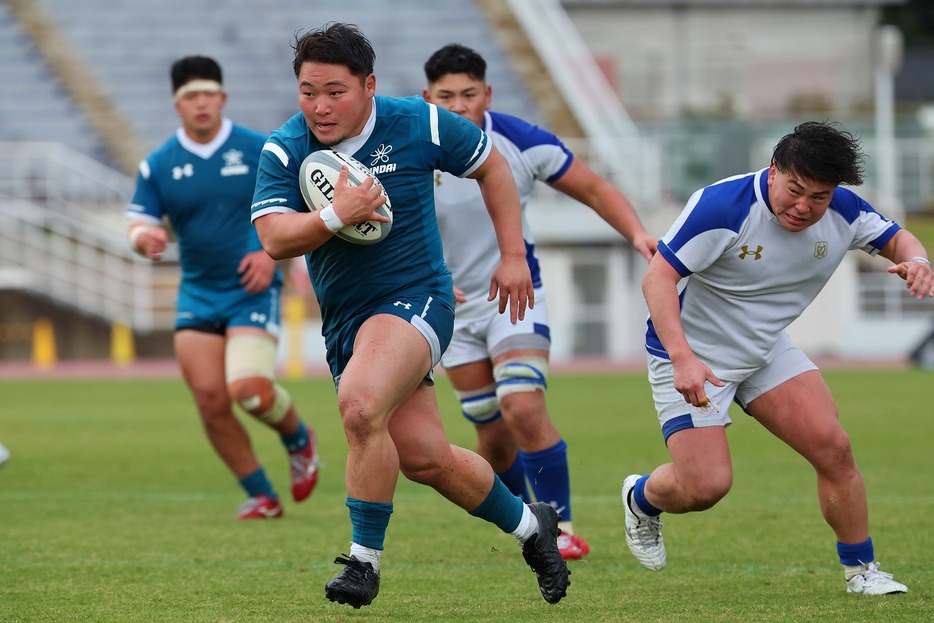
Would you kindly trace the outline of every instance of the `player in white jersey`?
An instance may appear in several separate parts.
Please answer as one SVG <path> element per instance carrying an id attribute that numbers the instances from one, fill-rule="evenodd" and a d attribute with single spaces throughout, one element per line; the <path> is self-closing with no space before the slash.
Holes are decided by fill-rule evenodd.
<path id="1" fill-rule="evenodd" d="M 642 283 L 650 315 L 647 334 L 649 377 L 670 461 L 646 475 L 627 476 L 622 487 L 627 543 L 638 560 L 649 569 L 661 570 L 667 562 L 659 518 L 660 512 L 683 513 L 709 509 L 727 494 L 732 484 L 732 469 L 725 428 L 730 424 L 728 409 L 732 401 L 811 463 L 816 473 L 819 502 L 824 519 L 834 531 L 848 592 L 875 594 L 907 592 L 906 586 L 878 568 L 869 531 L 866 490 L 830 392 L 816 366 L 793 344 L 784 329 L 810 304 L 851 248 L 882 256 L 895 263 L 888 270 L 904 279 L 910 294 L 919 298 L 934 296 L 934 276 L 925 249 L 914 235 L 877 213 L 867 202 L 838 184 L 858 185 L 862 183 L 863 157 L 858 139 L 831 124 L 807 121 L 778 141 L 769 168 L 719 182 L 695 193 L 668 233 L 663 237 Z"/>
<path id="2" fill-rule="evenodd" d="M 419 98 L 392 98 L 375 95 L 375 53 L 368 39 L 353 25 L 334 23 L 296 37 L 293 62 L 301 112 L 272 133 L 263 150 L 253 204 L 253 221 L 266 250 L 277 259 L 306 254 L 309 275 L 321 308 L 323 332 L 349 450 L 345 476 L 352 531 L 350 553 L 334 560 L 345 568 L 325 586 L 326 598 L 358 608 L 370 604 L 379 591 L 383 543 L 393 509 L 393 496 L 400 469 L 408 479 L 430 486 L 461 508 L 515 536 L 547 602 L 555 603 L 565 596 L 569 583 L 567 566 L 557 549 L 558 515 L 548 504 L 527 504 L 508 490 L 481 456 L 446 441 L 430 373 L 450 340 L 454 318 L 454 293 L 450 273 L 444 263 L 431 190 L 436 168 L 472 178 L 481 186 L 501 243 L 502 259 L 487 282 L 491 300 L 498 294 L 500 313 L 509 308 L 511 321 L 521 320 L 534 301 L 530 272 L 524 258 L 518 194 L 503 157 L 478 127 Z M 333 235 L 343 226 L 371 219 L 387 220 L 374 211 L 385 201 L 370 177 L 358 187 L 348 186 L 346 169 L 339 176 L 331 205 L 311 213 L 302 198 L 298 178 L 299 167 L 308 154 L 326 147 L 347 154 L 374 168 L 393 210 L 393 226 L 387 237 L 376 245 L 358 246 Z"/>
<path id="3" fill-rule="evenodd" d="M 316 484 L 318 462 L 313 431 L 300 420 L 288 392 L 274 381 L 275 353 L 279 330 L 279 304 L 281 279 L 275 263 L 263 250 L 247 216 L 264 136 L 231 122 L 222 115 L 226 99 L 220 65 L 210 57 L 192 56 L 176 60 L 171 69 L 175 109 L 182 123 L 176 134 L 141 162 L 134 194 L 127 212 L 129 238 L 134 251 L 150 259 L 160 260 L 168 242 L 164 219 L 171 223 L 178 241 L 182 273 L 178 296 L 174 348 L 185 380 L 192 393 L 209 441 L 248 495 L 235 516 L 240 519 L 276 518 L 283 514 L 283 506 L 252 449 L 248 432 L 233 412 L 233 402 L 278 433 L 288 453 L 294 501 L 307 500 Z"/>
<path id="4" fill-rule="evenodd" d="M 481 55 L 466 46 L 451 44 L 436 51 L 424 65 L 428 87 L 423 92 L 424 99 L 466 117 L 484 130 L 508 161 L 521 196 L 523 239 L 535 289 L 536 307 L 521 321 L 512 325 L 497 312 L 496 305 L 487 300 L 488 280 L 499 259 L 496 235 L 476 184 L 443 172 L 435 175 L 435 201 L 444 247 L 445 260 L 451 270 L 458 297 L 453 338 L 441 361 L 462 406 L 463 415 L 476 426 L 478 440 L 477 451 L 488 460 L 511 491 L 528 499 L 527 481 L 536 500 L 552 503 L 561 514 L 559 548 L 564 559 L 578 559 L 589 553 L 589 544 L 574 532 L 566 442 L 547 412 L 545 396 L 551 339 L 545 297 L 533 235 L 524 211 L 537 182 L 543 182 L 590 207 L 632 243 L 648 261 L 656 249 L 656 240 L 646 232 L 626 197 L 572 154 L 557 136 L 516 117 L 491 111 L 492 87 L 485 81 L 486 63 Z"/>

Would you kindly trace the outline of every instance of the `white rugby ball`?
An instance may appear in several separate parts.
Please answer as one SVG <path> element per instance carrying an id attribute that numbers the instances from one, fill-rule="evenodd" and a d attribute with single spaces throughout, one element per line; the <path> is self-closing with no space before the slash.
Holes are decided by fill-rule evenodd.
<path id="1" fill-rule="evenodd" d="M 351 243 L 366 245 L 380 242 L 389 234 L 392 223 L 392 210 L 388 195 L 376 177 L 370 173 L 364 165 L 352 157 L 333 150 L 326 149 L 310 153 L 301 164 L 299 175 L 299 184 L 304 200 L 311 211 L 322 209 L 332 203 L 335 189 L 342 165 L 348 168 L 347 183 L 354 186 L 362 184 L 367 177 L 372 177 L 375 184 L 379 186 L 386 201 L 377 209 L 377 213 L 390 218 L 389 222 L 370 220 L 346 226 L 336 232 L 337 236 Z"/>

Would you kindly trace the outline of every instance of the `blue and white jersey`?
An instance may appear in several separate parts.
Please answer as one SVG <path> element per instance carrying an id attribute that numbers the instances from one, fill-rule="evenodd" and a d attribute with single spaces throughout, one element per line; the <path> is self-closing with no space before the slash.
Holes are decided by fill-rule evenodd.
<path id="1" fill-rule="evenodd" d="M 494 228 L 478 186 L 473 180 L 456 178 L 439 172 L 435 180 L 435 199 L 444 247 L 445 259 L 453 275 L 455 285 L 464 291 L 467 301 L 458 306 L 458 317 L 472 316 L 475 309 L 487 307 L 490 278 L 500 259 L 500 255 Z M 519 191 L 522 213 L 522 223 L 526 252 L 534 287 L 542 287 L 540 267 L 535 252 L 534 239 L 524 210 L 538 180 L 549 183 L 561 178 L 571 165 L 574 156 L 557 136 L 523 120 L 509 115 L 487 111 L 484 116 L 484 130 L 509 163 Z"/>
<path id="2" fill-rule="evenodd" d="M 210 143 L 201 144 L 191 140 L 180 127 L 175 135 L 140 163 L 135 190 L 126 214 L 128 219 L 162 225 L 164 216 L 168 218 L 178 240 L 181 269 L 182 286 L 189 284 L 213 291 L 242 290 L 238 268 L 244 254 L 263 249 L 248 216 L 256 177 L 257 167 L 265 136 L 224 119 L 220 132 Z M 281 277 L 277 274 L 274 285 L 281 283 Z"/>
<path id="3" fill-rule="evenodd" d="M 838 186 L 822 219 L 798 233 L 786 230 L 772 213 L 768 198 L 768 169 L 728 178 L 696 192 L 672 227 L 659 242 L 658 251 L 684 278 L 679 284 L 682 326 L 693 352 L 723 380 L 734 381 L 767 363 L 767 356 L 782 331 L 813 301 L 850 249 L 860 249 L 874 256 L 901 228 L 879 214 L 853 191 Z M 668 359 L 649 317 L 646 346 L 649 353 Z"/>
<path id="4" fill-rule="evenodd" d="M 487 135 L 474 124 L 457 115 L 427 103 L 420 97 L 398 98 L 375 96 L 371 116 L 360 135 L 330 148 L 356 158 L 376 176 L 390 197 L 393 213 L 393 225 L 389 234 L 382 242 L 372 245 L 356 245 L 335 236 L 306 256 L 311 281 L 321 306 L 323 335 L 327 336 L 338 326 L 382 301 L 410 287 L 437 287 L 450 293 L 449 305 L 453 310 L 453 292 L 450 272 L 444 262 L 433 197 L 433 177 L 435 169 L 461 176 L 469 175 L 485 162 L 492 148 Z M 253 220 L 269 213 L 309 212 L 299 188 L 299 167 L 308 154 L 326 147 L 316 140 L 301 113 L 297 114 L 272 134 L 263 149 L 252 210 Z"/>

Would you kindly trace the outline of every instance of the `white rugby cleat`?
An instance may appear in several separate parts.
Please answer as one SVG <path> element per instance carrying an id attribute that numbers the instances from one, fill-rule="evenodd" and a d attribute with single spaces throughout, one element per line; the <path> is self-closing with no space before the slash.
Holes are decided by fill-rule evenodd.
<path id="1" fill-rule="evenodd" d="M 880 595 L 909 592 L 907 586 L 895 581 L 892 574 L 879 570 L 879 563 L 874 562 L 863 565 L 864 570 L 847 580 L 847 592 L 868 595 Z"/>
<path id="2" fill-rule="evenodd" d="M 634 510 L 631 500 L 631 492 L 641 475 L 635 474 L 627 477 L 622 484 L 622 502 L 624 506 L 626 541 L 631 552 L 642 565 L 651 571 L 660 571 L 666 566 L 666 552 L 661 532 L 662 524 L 658 517 L 650 517 Z"/>

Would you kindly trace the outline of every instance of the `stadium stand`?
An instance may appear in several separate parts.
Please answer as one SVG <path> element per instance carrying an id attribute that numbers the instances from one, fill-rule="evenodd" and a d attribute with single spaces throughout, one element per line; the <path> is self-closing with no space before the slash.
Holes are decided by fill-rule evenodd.
<path id="1" fill-rule="evenodd" d="M 4 86 L 0 99 L 0 165 L 0 287 L 8 304 L 0 315 L 0 327 L 27 326 L 29 317 L 50 316 L 60 325 L 68 315 L 105 336 L 111 323 L 132 324 L 139 340 L 166 330 L 172 325 L 172 299 L 178 272 L 173 260 L 154 265 L 130 254 L 123 233 L 123 213 L 139 160 L 165 140 L 178 125 L 172 106 L 168 69 L 174 60 L 186 54 L 210 54 L 222 64 L 230 97 L 227 114 L 237 122 L 265 132 L 277 127 L 298 111 L 290 44 L 295 32 L 338 20 L 358 24 L 370 37 L 377 52 L 378 92 L 398 96 L 420 94 L 424 82 L 422 63 L 436 49 L 455 40 L 480 50 L 490 61 L 489 76 L 495 85 L 498 106 L 540 123 L 541 115 L 492 34 L 483 13 L 475 3 L 436 3 L 431 0 L 359 0 L 351 4 L 337 0 L 166 0 L 146 4 L 122 0 L 7 0 L 0 4 L 0 78 Z M 27 345 L 0 339 L 0 358 L 20 351 Z M 86 341 L 80 346 L 60 343 L 60 353 L 90 351 Z M 58 340 L 73 341 L 71 332 L 59 332 Z"/>
<path id="2" fill-rule="evenodd" d="M 34 47 L 32 42 L 12 15 L 6 3 L 0 3 L 0 66 L 0 82 L 3 86 L 0 102 L 0 141 L 56 141 L 65 143 L 86 154 L 99 159 L 107 158 L 102 144 L 79 110 L 74 106 L 66 93 Z"/>
<path id="3" fill-rule="evenodd" d="M 297 111 L 296 87 L 290 65 L 291 51 L 289 44 L 296 31 L 319 26 L 328 21 L 356 22 L 371 39 L 377 52 L 378 92 L 398 96 L 420 93 L 423 83 L 422 62 L 437 48 L 454 40 L 476 48 L 491 60 L 490 78 L 497 87 L 497 103 L 502 109 L 520 111 L 535 122 L 541 117 L 492 37 L 482 14 L 473 3 L 437 3 L 430 0 L 408 0 L 386 3 L 379 0 L 360 0 L 351 4 L 337 0 L 323 0 L 311 4 L 303 0 L 262 1 L 248 0 L 168 0 L 145 4 L 113 0 L 40 0 L 40 4 L 64 32 L 74 52 L 92 71 L 118 110 L 142 139 L 148 151 L 158 145 L 178 126 L 169 98 L 168 66 L 178 57 L 195 53 L 213 56 L 222 64 L 230 97 L 227 112 L 237 122 L 268 133 Z M 26 105 L 17 114 L 35 117 Z"/>

